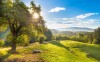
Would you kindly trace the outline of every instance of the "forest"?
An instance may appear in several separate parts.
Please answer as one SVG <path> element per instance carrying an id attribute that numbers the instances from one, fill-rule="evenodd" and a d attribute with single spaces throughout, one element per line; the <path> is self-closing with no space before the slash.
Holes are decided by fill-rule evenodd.
<path id="1" fill-rule="evenodd" d="M 42 10 L 42 6 L 41 5 L 37 5 L 34 1 L 30 1 L 30 6 L 27 6 L 23 1 L 19 0 L 0 0 L 0 62 L 99 62 L 100 60 L 100 27 L 98 26 L 99 27 L 93 30 L 95 31 L 89 32 L 82 31 L 78 32 L 74 32 L 70 31 L 59 32 L 59 30 L 57 30 L 49 29 L 46 24 L 46 21 L 43 15 L 41 15 Z"/>

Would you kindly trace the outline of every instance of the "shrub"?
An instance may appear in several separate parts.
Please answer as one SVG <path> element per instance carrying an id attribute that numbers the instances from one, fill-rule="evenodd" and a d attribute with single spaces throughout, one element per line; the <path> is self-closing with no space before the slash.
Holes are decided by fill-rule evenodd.
<path id="1" fill-rule="evenodd" d="M 29 44 L 30 39 L 29 39 L 28 35 L 24 34 L 20 36 L 17 38 L 17 40 L 19 45 L 28 46 Z"/>
<path id="2" fill-rule="evenodd" d="M 13 36 L 10 35 L 12 34 L 9 34 L 6 39 L 5 42 L 5 46 L 9 46 L 11 43 L 11 39 L 12 41 Z"/>
<path id="3" fill-rule="evenodd" d="M 0 46 L 1 48 L 4 44 L 4 41 L 2 40 L 0 40 Z"/>
<path id="4" fill-rule="evenodd" d="M 71 40 L 78 41 L 79 41 L 79 38 L 77 36 L 73 36 L 72 35 Z"/>
<path id="5" fill-rule="evenodd" d="M 45 35 L 40 34 L 38 38 L 39 43 L 44 43 L 42 42 L 46 39 Z"/>
<path id="6" fill-rule="evenodd" d="M 62 40 L 69 40 L 69 37 L 65 35 L 55 35 L 57 36 L 53 36 L 53 40 L 59 41 Z"/>

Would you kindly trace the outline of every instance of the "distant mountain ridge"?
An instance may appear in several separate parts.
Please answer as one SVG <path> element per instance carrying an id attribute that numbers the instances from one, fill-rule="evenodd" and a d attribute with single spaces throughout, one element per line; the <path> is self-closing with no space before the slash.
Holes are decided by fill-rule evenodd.
<path id="1" fill-rule="evenodd" d="M 64 31 L 62 30 L 67 31 L 82 31 L 89 32 L 93 32 L 94 30 L 95 29 L 84 27 L 69 27 L 67 28 L 56 29 L 59 30 L 61 30 Z"/>
<path id="2" fill-rule="evenodd" d="M 67 27 L 69 28 L 59 29 L 50 29 L 53 35 L 57 34 L 61 34 L 71 36 L 76 35 L 80 33 L 82 33 L 93 32 L 94 30 L 94 29 L 83 27 Z"/>

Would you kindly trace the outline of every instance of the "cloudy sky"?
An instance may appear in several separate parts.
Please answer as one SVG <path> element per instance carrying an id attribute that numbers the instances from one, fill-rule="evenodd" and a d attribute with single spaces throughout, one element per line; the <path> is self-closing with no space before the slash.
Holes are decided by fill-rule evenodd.
<path id="1" fill-rule="evenodd" d="M 42 9 L 42 14 L 46 22 L 47 27 L 51 29 L 65 28 L 70 27 L 86 27 L 95 29 L 96 28 L 100 26 L 100 6 L 99 8 L 100 4 L 100 0 L 35 0 L 35 2 L 37 5 L 41 5 Z M 24 1 L 27 6 L 31 5 L 30 4 L 30 1 L 32 0 L 21 0 Z"/>

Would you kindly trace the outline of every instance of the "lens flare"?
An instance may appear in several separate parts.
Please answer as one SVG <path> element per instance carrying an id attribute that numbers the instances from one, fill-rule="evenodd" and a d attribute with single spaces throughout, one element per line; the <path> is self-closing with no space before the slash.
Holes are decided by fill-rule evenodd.
<path id="1" fill-rule="evenodd" d="M 37 19 L 39 18 L 39 14 L 38 13 L 34 13 L 33 17 Z"/>

